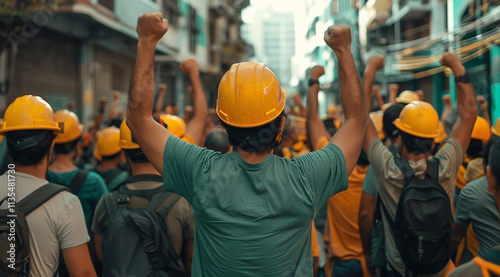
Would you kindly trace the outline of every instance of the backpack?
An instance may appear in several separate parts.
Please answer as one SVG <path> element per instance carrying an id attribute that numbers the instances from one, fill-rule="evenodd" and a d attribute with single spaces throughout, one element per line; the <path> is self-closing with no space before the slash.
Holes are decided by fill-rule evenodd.
<path id="1" fill-rule="evenodd" d="M 64 190 L 68 191 L 67 187 L 51 183 L 48 183 L 35 190 L 18 203 L 14 204 L 10 194 L 0 201 L 1 206 L 5 200 L 8 204 L 8 209 L 0 209 L 0 256 L 1 260 L 0 267 L 0 276 L 29 276 L 30 266 L 30 246 L 29 239 L 30 233 L 29 226 L 26 219 L 26 216 L 57 194 Z M 9 194 L 14 191 L 9 188 Z"/>
<path id="2" fill-rule="evenodd" d="M 108 195 L 104 200 L 108 216 L 106 222 L 102 243 L 103 261 L 103 276 L 152 276 L 156 277 L 177 276 L 186 276 L 187 272 L 180 257 L 175 250 L 171 242 L 169 230 L 165 220 L 166 216 L 170 210 L 180 198 L 178 195 L 165 191 L 163 187 L 151 190 L 130 190 L 124 185 L 141 176 L 132 176 L 123 182 L 119 187 Z M 149 203 L 147 207 L 139 209 L 129 209 L 128 206 L 131 196 L 137 196 L 149 199 Z M 156 176 L 161 181 L 162 177 Z"/>
<path id="3" fill-rule="evenodd" d="M 435 158 L 426 160 L 427 166 L 424 179 L 416 178 L 408 162 L 395 156 L 396 163 L 401 169 L 405 178 L 405 184 L 402 189 L 398 203 L 394 222 L 386 215 L 394 235 L 394 241 L 405 264 L 407 272 L 418 274 L 434 274 L 443 269 L 450 260 L 452 254 L 451 250 L 452 240 L 452 223 L 453 219 L 449 196 L 444 189 L 438 182 L 439 162 Z M 383 211 L 387 212 L 383 204 Z"/>

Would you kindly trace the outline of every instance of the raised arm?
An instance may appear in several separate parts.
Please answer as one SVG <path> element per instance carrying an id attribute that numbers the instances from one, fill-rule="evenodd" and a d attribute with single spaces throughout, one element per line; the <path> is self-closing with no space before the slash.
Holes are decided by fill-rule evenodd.
<path id="1" fill-rule="evenodd" d="M 141 148 L 151 162 L 160 174 L 163 172 L 163 151 L 170 132 L 154 121 L 151 112 L 153 108 L 154 100 L 154 63 L 155 49 L 158 42 L 168 30 L 168 21 L 162 18 L 162 14 L 158 12 L 156 13 L 147 13 L 139 17 L 137 27 L 138 38 L 137 55 L 131 86 L 128 97 L 126 122 Z"/>
<path id="2" fill-rule="evenodd" d="M 396 102 L 396 100 L 395 100 L 398 94 L 399 86 L 398 84 L 394 83 L 393 83 L 389 85 L 389 103 L 391 104 L 395 104 Z"/>
<path id="3" fill-rule="evenodd" d="M 372 86 L 375 76 L 377 70 L 383 67 L 384 63 L 384 57 L 380 55 L 374 55 L 368 59 L 367 64 L 364 71 L 363 78 L 363 87 L 370 89 Z M 368 123 L 368 128 L 365 137 L 364 136 L 363 148 L 365 152 L 368 152 L 368 148 L 372 140 L 378 137 L 378 133 L 370 119 Z M 368 95 L 370 93 L 365 92 L 365 95 Z"/>
<path id="4" fill-rule="evenodd" d="M 450 135 L 450 138 L 459 142 L 462 148 L 463 152 L 465 152 L 468 146 L 473 127 L 478 113 L 475 97 L 475 93 L 471 83 L 460 82 L 456 82 L 457 96 L 456 94 L 458 109 L 458 113 L 460 118 L 454 125 Z M 448 52 L 443 54 L 441 61 L 441 64 L 452 69 L 454 76 L 456 77 L 464 75 L 466 72 L 458 57 L 454 54 Z"/>
<path id="5" fill-rule="evenodd" d="M 359 157 L 369 120 L 364 101 L 360 82 L 351 50 L 351 29 L 347 26 L 334 26 L 329 27 L 325 33 L 324 38 L 326 42 L 335 53 L 338 59 L 340 87 L 340 97 L 343 109 L 345 120 L 341 128 L 336 133 L 330 141 L 335 144 L 342 150 L 345 160 L 348 172 L 350 173 L 354 167 Z"/>
<path id="6" fill-rule="evenodd" d="M 299 108 L 300 112 L 300 116 L 302 117 L 306 117 L 306 112 L 307 114 L 306 108 L 303 104 L 302 99 L 300 93 L 296 93 L 292 95 L 292 99 L 296 104 Z"/>
<path id="7" fill-rule="evenodd" d="M 451 98 L 449 94 L 442 96 L 442 100 L 444 105 L 443 110 L 441 116 L 441 120 L 440 120 L 444 127 L 446 124 L 446 120 L 451 112 L 452 110 Z"/>
<path id="8" fill-rule="evenodd" d="M 321 137 L 325 137 L 329 140 L 331 139 L 330 135 L 326 129 L 318 114 L 318 101 L 319 83 L 314 83 L 309 86 L 309 89 L 307 99 L 306 118 L 306 122 L 308 138 L 309 141 L 313 150 L 317 150 L 315 148 L 318 141 Z M 310 79 L 317 80 L 325 73 L 323 66 L 318 65 L 313 67 L 310 71 L 309 75 Z"/>
<path id="9" fill-rule="evenodd" d="M 490 126 L 491 124 L 491 120 L 488 109 L 488 101 L 483 97 L 485 96 L 478 96 L 476 99 L 480 107 L 480 109 L 482 113 L 483 118 L 487 121 Z"/>
<path id="10" fill-rule="evenodd" d="M 374 85 L 372 88 L 372 93 L 375 97 L 377 101 L 377 104 L 380 109 L 382 109 L 383 105 L 385 104 L 384 100 L 380 94 L 380 86 L 378 85 Z M 367 111 L 369 112 L 371 111 L 371 107 L 369 110 L 367 107 Z"/>
<path id="11" fill-rule="evenodd" d="M 162 111 L 164 96 L 167 90 L 167 85 L 163 83 L 159 85 L 157 98 L 155 107 L 153 115 L 157 115 L 161 113 Z"/>
<path id="12" fill-rule="evenodd" d="M 202 85 L 199 72 L 198 67 L 196 60 L 192 59 L 188 59 L 181 62 L 180 69 L 184 72 L 188 73 L 192 84 L 193 90 L 192 96 L 193 100 L 193 115 L 191 119 L 187 124 L 186 133 L 193 138 L 196 144 L 200 146 L 206 121 L 206 118 L 208 114 L 208 109 L 205 94 Z"/>
<path id="13" fill-rule="evenodd" d="M 111 105 L 108 115 L 108 120 L 110 120 L 119 116 L 118 105 L 121 94 L 120 92 L 115 90 L 112 94 L 113 95 L 113 99 Z"/>
<path id="14" fill-rule="evenodd" d="M 365 100 L 366 110 L 369 112 L 372 108 L 372 93 L 373 83 L 375 79 L 375 74 L 365 74 L 364 72 L 363 79 L 363 89 Z M 375 62 L 379 62 L 382 66 L 384 60 L 383 56 L 379 55 L 376 55 L 372 56 L 368 59 L 367 64 L 365 70 L 369 68 L 369 66 L 373 67 Z"/>

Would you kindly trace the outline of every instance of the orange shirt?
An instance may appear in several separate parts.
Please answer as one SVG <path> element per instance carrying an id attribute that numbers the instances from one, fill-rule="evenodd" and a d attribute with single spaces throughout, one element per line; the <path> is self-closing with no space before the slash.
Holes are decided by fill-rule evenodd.
<path id="1" fill-rule="evenodd" d="M 354 258 L 360 260 L 364 264 L 364 257 L 359 233 L 358 220 L 358 215 L 363 183 L 368 167 L 356 165 L 349 178 L 349 185 L 348 189 L 335 195 L 329 199 L 328 204 L 327 221 L 328 227 L 329 247 L 328 252 L 334 259 L 345 260 Z"/>

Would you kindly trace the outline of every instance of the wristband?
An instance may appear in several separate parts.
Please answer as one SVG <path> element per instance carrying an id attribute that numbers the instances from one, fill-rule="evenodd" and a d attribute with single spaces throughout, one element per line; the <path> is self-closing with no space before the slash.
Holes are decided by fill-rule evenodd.
<path id="1" fill-rule="evenodd" d="M 317 79 L 309 78 L 308 83 L 309 87 L 310 86 L 317 83 L 318 85 L 319 83 L 319 81 Z"/>

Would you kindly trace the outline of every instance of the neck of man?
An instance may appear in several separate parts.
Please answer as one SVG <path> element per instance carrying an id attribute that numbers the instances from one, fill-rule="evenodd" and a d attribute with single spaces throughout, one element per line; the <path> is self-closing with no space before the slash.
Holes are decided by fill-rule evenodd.
<path id="1" fill-rule="evenodd" d="M 75 152 L 73 151 L 67 154 L 57 154 L 54 156 L 49 168 L 51 171 L 58 172 L 65 172 L 74 170 L 76 167 L 73 162 L 75 156 Z"/>
<path id="2" fill-rule="evenodd" d="M 131 172 L 133 176 L 137 175 L 148 174 L 160 175 L 159 173 L 150 162 L 142 163 L 136 163 L 129 161 L 128 163 L 130 167 Z"/>
<path id="3" fill-rule="evenodd" d="M 235 152 L 236 152 L 248 163 L 252 164 L 256 164 L 261 162 L 269 155 L 273 153 L 273 149 L 267 150 L 268 151 L 256 152 L 250 152 L 243 150 L 240 148 L 235 148 Z"/>
<path id="4" fill-rule="evenodd" d="M 41 179 L 46 179 L 47 169 L 48 171 L 48 166 L 50 158 L 50 154 L 47 154 L 40 162 L 34 165 L 25 166 L 23 165 L 15 164 L 15 171 L 18 172 L 26 173 Z"/>
<path id="5" fill-rule="evenodd" d="M 104 172 L 108 170 L 113 169 L 118 167 L 119 158 L 115 158 L 117 159 L 109 160 L 104 160 L 104 159 L 98 164 L 97 169 L 102 172 Z"/>

